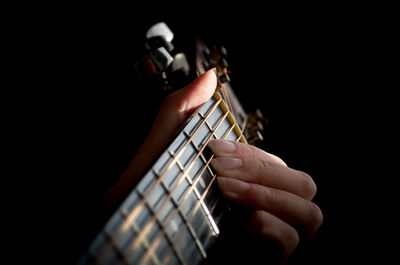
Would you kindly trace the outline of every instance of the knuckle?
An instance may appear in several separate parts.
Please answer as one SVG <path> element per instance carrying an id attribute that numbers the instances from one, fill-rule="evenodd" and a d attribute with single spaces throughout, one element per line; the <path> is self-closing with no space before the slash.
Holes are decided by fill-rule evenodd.
<path id="1" fill-rule="evenodd" d="M 259 159 L 261 160 L 257 160 L 256 166 L 257 165 L 256 171 L 257 169 L 257 175 L 259 178 L 263 178 L 266 174 L 267 172 L 271 172 L 271 169 L 272 165 L 270 161 L 264 159 Z"/>
<path id="2" fill-rule="evenodd" d="M 270 204 L 274 204 L 275 199 L 276 195 L 274 191 L 275 190 L 273 190 L 269 188 L 264 188 L 263 191 L 263 195 L 264 201 L 269 203 Z"/>
<path id="3" fill-rule="evenodd" d="M 238 142 L 235 142 L 236 146 L 237 146 L 236 153 L 238 155 L 242 157 L 253 158 L 255 157 L 255 153 L 254 146 L 251 146 L 251 145 Z"/>
<path id="4" fill-rule="evenodd" d="M 255 147 L 251 145 L 247 145 L 246 148 L 247 156 L 250 157 L 254 158 L 257 157 L 257 152 L 256 147 Z"/>

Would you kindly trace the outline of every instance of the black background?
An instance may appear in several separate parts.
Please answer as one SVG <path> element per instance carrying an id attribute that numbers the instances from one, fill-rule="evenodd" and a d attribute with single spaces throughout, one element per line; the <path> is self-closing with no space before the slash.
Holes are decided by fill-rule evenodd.
<path id="1" fill-rule="evenodd" d="M 378 252 L 382 246 L 388 252 L 388 243 L 382 236 L 388 235 L 389 221 L 386 217 L 386 205 L 377 199 L 387 192 L 389 176 L 383 173 L 384 166 L 378 159 L 387 156 L 374 150 L 384 142 L 375 132 L 384 130 L 390 103 L 384 89 L 388 88 L 385 77 L 392 71 L 381 59 L 388 59 L 387 47 L 391 44 L 391 36 L 385 29 L 389 26 L 391 17 L 384 16 L 372 6 L 280 6 L 238 6 L 232 11 L 231 6 L 208 3 L 201 6 L 136 7 L 132 8 L 104 6 L 57 8 L 43 16 L 36 16 L 34 24 L 23 24 L 27 34 L 22 45 L 29 56 L 19 62 L 34 73 L 28 82 L 33 89 L 24 95 L 35 95 L 34 106 L 25 115 L 30 132 L 27 141 L 32 145 L 27 156 L 33 159 L 35 177 L 26 183 L 34 183 L 33 196 L 41 199 L 30 209 L 40 225 L 31 240 L 36 243 L 41 237 L 45 237 L 37 252 L 43 261 L 73 262 L 100 226 L 99 210 L 95 206 L 106 189 L 117 179 L 129 162 L 145 136 L 157 109 L 157 101 L 151 98 L 151 92 L 140 90 L 133 81 L 133 66 L 136 51 L 142 48 L 144 31 L 155 22 L 165 21 L 175 33 L 178 48 L 197 32 L 204 38 L 227 47 L 233 87 L 245 109 L 249 111 L 259 107 L 271 123 L 265 133 L 264 149 L 281 157 L 289 166 L 310 173 L 319 188 L 315 201 L 324 212 L 324 223 L 314 237 L 299 247 L 288 264 L 321 264 L 348 263 L 375 259 L 380 262 L 386 258 L 386 252 Z M 45 156 L 39 156 L 31 150 L 40 150 Z"/>

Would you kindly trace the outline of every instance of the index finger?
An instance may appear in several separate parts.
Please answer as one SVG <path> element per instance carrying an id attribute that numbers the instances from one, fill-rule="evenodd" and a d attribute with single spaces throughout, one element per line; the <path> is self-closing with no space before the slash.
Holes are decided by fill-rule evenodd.
<path id="1" fill-rule="evenodd" d="M 279 158 L 250 145 L 234 142 L 217 140 L 211 143 L 210 148 L 214 153 L 216 157 L 211 162 L 218 175 L 230 178 L 234 178 L 245 182 L 257 184 L 264 186 L 282 190 L 299 195 L 305 199 L 311 200 L 316 193 L 316 186 L 311 177 L 304 172 L 287 167 Z"/>
<path id="2" fill-rule="evenodd" d="M 210 147 L 213 152 L 215 156 L 232 156 L 232 157 L 236 156 L 252 158 L 260 158 L 270 160 L 277 163 L 282 165 L 287 166 L 285 162 L 280 158 L 270 153 L 264 151 L 254 146 L 238 142 L 231 141 L 218 139 L 217 140 L 213 140 L 209 142 L 208 146 Z"/>

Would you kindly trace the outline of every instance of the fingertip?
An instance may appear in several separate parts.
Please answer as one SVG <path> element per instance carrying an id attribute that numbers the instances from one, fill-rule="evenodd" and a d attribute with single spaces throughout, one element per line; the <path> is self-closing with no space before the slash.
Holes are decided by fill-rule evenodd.
<path id="1" fill-rule="evenodd" d="M 190 84 L 183 89 L 181 93 L 181 97 L 178 103 L 178 110 L 185 113 L 191 112 L 194 109 L 205 103 L 212 96 L 216 89 L 217 83 L 217 76 L 215 71 L 213 67 L 213 69 L 209 70 L 198 77 Z"/>
<path id="2" fill-rule="evenodd" d="M 237 149 L 236 142 L 227 140 L 219 139 L 213 139 L 215 140 L 211 140 L 208 144 L 208 146 L 215 155 L 220 156 L 227 155 L 231 155 L 236 152 Z"/>

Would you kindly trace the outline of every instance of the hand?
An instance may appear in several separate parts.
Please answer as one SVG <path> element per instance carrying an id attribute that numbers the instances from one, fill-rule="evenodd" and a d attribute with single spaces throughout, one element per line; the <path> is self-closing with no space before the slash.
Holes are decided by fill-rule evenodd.
<path id="1" fill-rule="evenodd" d="M 322 223 L 323 216 L 318 206 L 311 201 L 317 190 L 315 183 L 309 175 L 301 171 L 289 168 L 280 158 L 259 149 L 253 146 L 241 143 L 221 140 L 214 140 L 208 144 L 215 155 L 212 164 L 218 175 L 217 179 L 220 188 L 227 199 L 251 209 L 247 222 L 247 230 L 251 233 L 273 241 L 282 247 L 282 261 L 286 260 L 297 246 L 300 240 L 310 237 L 319 227 Z"/>
<path id="2" fill-rule="evenodd" d="M 319 208 L 311 200 L 316 192 L 316 186 L 310 176 L 305 173 L 290 168 L 279 158 L 250 145 L 222 140 L 210 141 L 209 146 L 215 155 L 212 164 L 218 175 L 218 184 L 226 198 L 251 210 L 247 220 L 247 231 L 259 238 L 277 243 L 282 249 L 282 258 L 283 262 L 293 252 L 300 240 L 310 237 L 322 223 L 322 214 Z M 217 82 L 216 76 L 213 71 L 208 71 L 186 87 L 168 96 L 163 102 L 154 124 L 148 136 L 136 155 L 117 183 L 106 196 L 106 206 L 111 207 L 121 200 L 170 142 L 178 129 L 194 110 L 208 100 L 214 92 Z"/>

